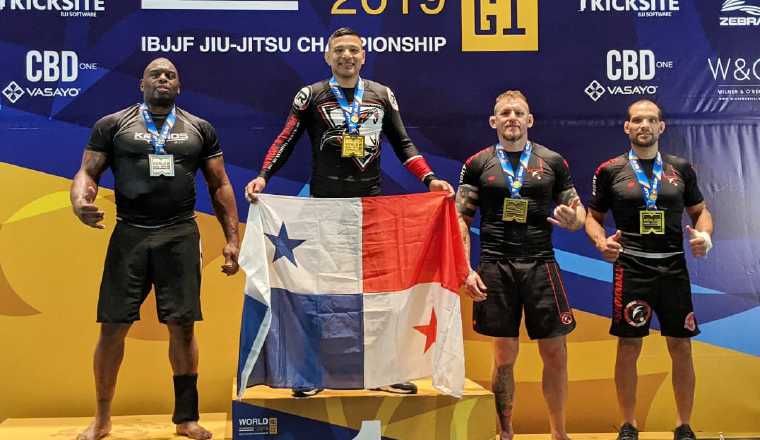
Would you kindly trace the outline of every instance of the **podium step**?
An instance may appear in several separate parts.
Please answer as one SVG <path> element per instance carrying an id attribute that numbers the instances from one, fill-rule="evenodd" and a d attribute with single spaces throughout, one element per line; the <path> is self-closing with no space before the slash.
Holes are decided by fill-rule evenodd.
<path id="1" fill-rule="evenodd" d="M 7 440 L 73 440 L 83 430 L 88 426 L 92 419 L 91 417 L 73 417 L 71 418 L 26 418 L 8 419 L 0 423 L 0 439 Z M 114 440 L 187 440 L 187 437 L 177 436 L 175 432 L 175 426 L 171 421 L 171 415 L 138 415 L 134 416 L 116 416 L 112 418 L 113 426 L 111 434 L 105 439 Z M 229 438 L 226 434 L 227 413 L 202 413 L 200 423 L 213 433 L 213 439 L 220 439 Z"/>
<path id="2" fill-rule="evenodd" d="M 406 440 L 492 440 L 497 433 L 493 394 L 473 381 L 466 380 L 463 399 L 457 399 L 441 394 L 433 388 L 430 380 L 415 381 L 419 389 L 417 395 L 398 395 L 380 391 L 360 390 L 326 390 L 313 397 L 305 398 L 292 398 L 290 389 L 275 389 L 264 386 L 249 387 L 240 401 L 236 400 L 233 392 L 233 406 L 232 429 L 233 439 L 248 440 L 274 435 L 289 439 L 313 438 L 322 440 L 335 439 L 379 440 L 383 439 Z"/>

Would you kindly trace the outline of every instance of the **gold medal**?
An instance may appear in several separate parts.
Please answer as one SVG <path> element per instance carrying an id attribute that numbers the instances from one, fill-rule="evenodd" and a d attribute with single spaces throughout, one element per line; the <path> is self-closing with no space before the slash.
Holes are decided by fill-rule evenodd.
<path id="1" fill-rule="evenodd" d="M 356 123 L 360 122 L 359 121 L 359 116 L 355 114 L 351 116 L 351 122 Z"/>
<path id="2" fill-rule="evenodd" d="M 661 235 L 665 233 L 665 222 L 664 211 L 660 210 L 640 210 L 640 234 L 644 235 L 647 234 L 656 234 Z"/>
<path id="3" fill-rule="evenodd" d="M 514 221 L 518 223 L 527 223 L 528 206 L 528 200 L 524 199 L 520 199 L 504 198 L 502 221 Z"/>
<path id="4" fill-rule="evenodd" d="M 518 180 L 514 180 L 512 186 L 516 189 L 520 189 L 522 187 L 522 183 Z"/>
<path id="5" fill-rule="evenodd" d="M 341 150 L 341 157 L 345 158 L 354 157 L 363 158 L 365 154 L 365 141 L 364 136 L 358 135 L 352 135 L 344 132 L 342 139 Z"/>
<path id="6" fill-rule="evenodd" d="M 655 192 L 651 192 L 649 198 L 650 200 L 655 201 L 657 200 L 657 193 Z"/>

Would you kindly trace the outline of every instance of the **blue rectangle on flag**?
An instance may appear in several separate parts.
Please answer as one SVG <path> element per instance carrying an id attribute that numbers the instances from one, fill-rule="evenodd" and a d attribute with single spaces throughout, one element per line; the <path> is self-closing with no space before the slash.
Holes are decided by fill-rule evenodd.
<path id="1" fill-rule="evenodd" d="M 249 378 L 248 386 L 260 384 L 283 388 L 306 387 L 340 389 L 363 389 L 364 356 L 363 345 L 363 296 L 359 294 L 296 294 L 283 289 L 271 288 L 272 320 L 268 338 Z"/>

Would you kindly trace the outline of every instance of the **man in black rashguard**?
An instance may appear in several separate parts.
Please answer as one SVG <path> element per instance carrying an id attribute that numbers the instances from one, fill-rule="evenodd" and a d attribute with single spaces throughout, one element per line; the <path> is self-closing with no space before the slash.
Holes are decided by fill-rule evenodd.
<path id="1" fill-rule="evenodd" d="M 543 362 L 543 389 L 548 408 L 552 439 L 567 440 L 564 408 L 567 392 L 567 355 L 565 338 L 576 326 L 553 250 L 551 236 L 553 224 L 575 232 L 583 226 L 585 212 L 574 187 L 567 163 L 559 154 L 528 139 L 528 130 L 534 123 L 526 97 L 520 91 L 508 91 L 497 97 L 489 125 L 496 130 L 499 142 L 484 149 L 469 158 L 463 166 L 456 198 L 461 232 L 468 255 L 470 251 L 469 230 L 476 212 L 480 208 L 480 262 L 477 272 L 471 269 L 466 282 L 466 292 L 474 301 L 473 320 L 475 332 L 494 337 L 494 363 L 492 383 L 502 440 L 511 439 L 514 435 L 511 421 L 514 390 L 514 369 L 519 347 L 519 328 L 523 309 L 526 316 L 526 328 L 531 339 L 536 339 Z"/>
<path id="2" fill-rule="evenodd" d="M 94 422 L 78 436 L 78 440 L 96 440 L 107 436 L 111 429 L 110 417 L 118 370 L 124 353 L 124 340 L 132 323 L 139 318 L 139 310 L 151 287 L 155 286 L 158 317 L 170 329 L 169 356 L 174 375 L 175 407 L 173 419 L 178 434 L 195 439 L 211 439 L 211 433 L 199 425 L 197 384 L 198 350 L 194 332 L 194 322 L 202 319 L 200 303 L 201 256 L 199 231 L 194 219 L 195 193 L 195 174 L 200 167 L 207 181 L 214 208 L 227 240 L 222 271 L 230 276 L 238 271 L 238 220 L 233 191 L 225 171 L 221 148 L 214 128 L 207 122 L 175 106 L 174 102 L 181 89 L 177 69 L 168 59 L 158 58 L 147 66 L 140 84 L 144 101 L 104 117 L 95 123 L 80 166 L 70 190 L 73 211 L 84 224 L 102 230 L 104 214 L 95 204 L 100 175 L 110 166 L 114 176 L 117 211 L 117 222 L 108 247 L 98 303 L 97 321 L 101 323 L 101 331 L 94 358 L 97 404 Z"/>
<path id="3" fill-rule="evenodd" d="M 642 338 L 648 334 L 652 311 L 657 314 L 673 363 L 673 384 L 678 415 L 674 440 L 694 440 L 695 436 L 689 425 L 693 403 L 695 379 L 691 353 L 691 338 L 699 333 L 693 309 L 689 277 L 684 256 L 681 224 L 684 209 L 695 227 L 687 226 L 692 253 L 697 257 L 705 256 L 711 247 L 712 219 L 698 186 L 695 172 L 688 160 L 659 152 L 659 137 L 665 128 L 661 110 L 653 101 L 641 100 L 630 105 L 624 129 L 630 140 L 630 150 L 601 164 L 595 172 L 586 231 L 605 260 L 613 262 L 613 307 L 610 333 L 618 337 L 615 377 L 618 400 L 623 419 L 618 440 L 638 440 L 638 432 L 635 415 L 637 372 L 636 365 L 642 346 Z M 605 213 L 611 210 L 618 231 L 608 237 L 603 226 Z"/>
<path id="4" fill-rule="evenodd" d="M 286 162 L 304 131 L 308 132 L 312 147 L 312 168 L 310 191 L 312 197 L 365 197 L 381 195 L 381 170 L 380 161 L 381 135 L 385 133 L 396 155 L 406 168 L 432 191 L 446 191 L 453 195 L 453 189 L 447 181 L 437 178 L 408 136 L 400 115 L 398 104 L 391 89 L 377 82 L 361 78 L 360 72 L 366 58 L 360 35 L 350 28 L 339 28 L 329 38 L 325 59 L 333 74 L 332 78 L 304 87 L 296 94 L 285 126 L 269 148 L 259 175 L 246 185 L 246 197 L 253 202 L 264 189 L 267 182 Z M 416 394 L 416 386 L 411 383 L 389 385 L 382 390 L 402 394 Z M 312 388 L 294 389 L 294 396 L 305 397 L 320 391 Z"/>

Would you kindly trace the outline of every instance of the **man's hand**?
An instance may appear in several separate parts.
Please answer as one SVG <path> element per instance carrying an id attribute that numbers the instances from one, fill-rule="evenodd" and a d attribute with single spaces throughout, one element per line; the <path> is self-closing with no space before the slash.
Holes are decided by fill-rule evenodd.
<path id="1" fill-rule="evenodd" d="M 471 269 L 465 281 L 465 290 L 468 295 L 473 301 L 478 302 L 485 300 L 487 297 L 486 291 L 487 287 L 482 280 L 477 272 Z"/>
<path id="2" fill-rule="evenodd" d="M 551 223 L 557 226 L 573 231 L 578 230 L 583 224 L 578 220 L 577 209 L 580 204 L 580 199 L 576 197 L 571 201 L 569 205 L 560 204 L 554 209 L 552 217 L 548 217 L 547 220 Z"/>
<path id="3" fill-rule="evenodd" d="M 222 272 L 229 276 L 235 274 L 239 269 L 238 259 L 239 253 L 239 248 L 237 243 L 227 243 L 223 250 L 223 255 L 225 259 L 224 264 L 221 266 Z"/>
<path id="4" fill-rule="evenodd" d="M 449 197 L 454 197 L 454 192 L 453 188 L 447 181 L 440 179 L 435 179 L 430 182 L 428 188 L 430 192 L 437 191 L 443 191 L 447 192 Z"/>
<path id="5" fill-rule="evenodd" d="M 88 186 L 84 194 L 81 195 L 74 200 L 72 207 L 75 214 L 79 219 L 82 222 L 88 226 L 99 229 L 105 229 L 104 225 L 99 223 L 104 219 L 104 212 L 99 210 L 99 208 L 93 203 L 96 197 L 97 191 L 93 186 Z"/>
<path id="6" fill-rule="evenodd" d="M 687 225 L 686 228 L 690 238 L 689 242 L 692 252 L 695 257 L 705 257 L 712 247 L 712 242 L 709 234 L 692 228 L 691 226 Z"/>
<path id="7" fill-rule="evenodd" d="M 621 252 L 623 248 L 621 244 L 619 243 L 622 232 L 618 229 L 616 233 L 606 238 L 602 245 L 597 245 L 597 248 L 602 254 L 603 259 L 609 262 L 614 262 L 618 259 Z"/>
<path id="8" fill-rule="evenodd" d="M 249 202 L 254 203 L 258 201 L 257 195 L 263 191 L 266 185 L 266 180 L 262 177 L 257 177 L 248 183 L 245 188 L 245 197 Z"/>

